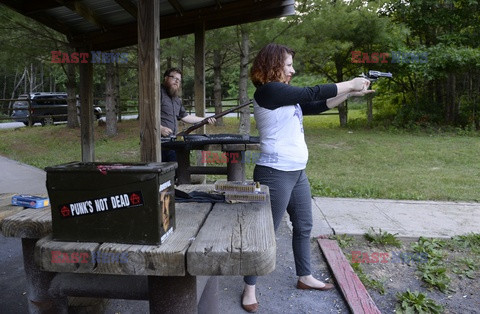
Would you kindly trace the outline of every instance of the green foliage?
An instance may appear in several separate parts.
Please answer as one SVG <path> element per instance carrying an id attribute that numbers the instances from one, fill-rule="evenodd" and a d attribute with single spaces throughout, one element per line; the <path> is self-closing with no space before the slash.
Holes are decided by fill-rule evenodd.
<path id="1" fill-rule="evenodd" d="M 453 262 L 452 272 L 460 276 L 460 278 L 465 277 L 469 279 L 476 279 L 480 265 L 479 258 L 480 260 L 480 234 L 471 233 L 466 235 L 461 235 L 453 237 L 447 244 L 449 249 L 457 251 L 461 251 L 461 257 Z"/>
<path id="2" fill-rule="evenodd" d="M 370 242 L 376 245 L 383 245 L 390 246 L 401 247 L 401 241 L 396 238 L 395 235 L 397 234 L 392 234 L 386 231 L 382 231 L 381 227 L 377 233 L 372 226 L 365 235 L 364 233 L 364 235 L 365 239 Z"/>
<path id="3" fill-rule="evenodd" d="M 305 1 L 305 5 L 299 10 L 302 15 L 298 18 L 299 25 L 295 29 L 297 36 L 305 38 L 305 43 L 297 49 L 298 57 L 303 68 L 307 71 L 324 74 L 331 81 L 335 82 L 344 77 L 358 76 L 362 71 L 359 65 L 351 63 L 351 51 L 355 50 L 370 51 L 384 50 L 388 43 L 390 37 L 387 32 L 389 21 L 375 12 L 377 3 L 371 2 L 351 1 L 347 2 L 341 1 L 333 2 L 322 0 Z M 299 31 L 302 35 L 298 36 Z"/>
<path id="4" fill-rule="evenodd" d="M 418 270 L 421 272 L 421 276 L 422 280 L 426 282 L 429 286 L 434 287 L 441 291 L 441 292 L 446 293 L 449 291 L 449 285 L 451 280 L 447 273 L 447 268 L 441 260 L 428 257 L 428 261 L 425 263 L 418 263 L 417 266 Z"/>
<path id="5" fill-rule="evenodd" d="M 383 284 L 379 281 L 371 278 L 367 275 L 364 272 L 360 264 L 361 263 L 350 263 L 351 266 L 354 271 L 364 285 L 368 288 L 369 288 L 373 289 L 377 291 L 381 294 L 385 294 L 385 289 Z"/>
<path id="6" fill-rule="evenodd" d="M 452 241 L 459 246 L 466 248 L 475 249 L 480 249 L 480 234 L 478 233 L 468 233 L 470 234 L 463 235 L 459 235 L 452 238 Z"/>
<path id="7" fill-rule="evenodd" d="M 336 234 L 332 236 L 329 238 L 336 240 L 340 248 L 343 248 L 341 249 L 348 247 L 353 243 L 354 239 L 353 237 L 346 234 Z"/>
<path id="8" fill-rule="evenodd" d="M 444 240 L 430 239 L 421 237 L 418 242 L 412 243 L 412 248 L 415 252 L 427 254 L 427 263 L 418 263 L 416 268 L 420 271 L 422 280 L 426 282 L 429 286 L 434 287 L 445 293 L 449 291 L 449 285 L 451 280 L 447 273 L 447 267 L 444 261 L 445 254 L 442 248 L 446 244 Z"/>
<path id="9" fill-rule="evenodd" d="M 417 291 L 411 292 L 408 289 L 406 292 L 397 294 L 397 304 L 396 313 L 405 314 L 425 314 L 430 313 L 435 314 L 439 314 L 443 313 L 444 309 L 441 305 L 435 303 L 435 301 L 429 298 L 424 294 Z"/>
<path id="10" fill-rule="evenodd" d="M 424 253 L 428 254 L 429 259 L 441 259 L 445 256 L 444 255 L 441 249 L 446 245 L 445 241 L 443 240 L 432 238 L 427 238 L 421 237 L 420 236 L 419 241 L 412 243 L 412 248 L 415 252 L 420 253 Z"/>
<path id="11" fill-rule="evenodd" d="M 457 261 L 453 262 L 453 273 L 454 273 L 460 276 L 461 279 L 464 276 L 469 279 L 475 279 L 476 277 L 476 272 L 479 268 L 480 264 L 477 259 L 476 259 L 469 257 L 466 257 L 462 258 Z"/>

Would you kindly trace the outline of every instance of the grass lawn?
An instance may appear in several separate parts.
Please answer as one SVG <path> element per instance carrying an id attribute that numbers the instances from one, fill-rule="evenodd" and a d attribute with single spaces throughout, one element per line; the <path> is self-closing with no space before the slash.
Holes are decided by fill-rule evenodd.
<path id="1" fill-rule="evenodd" d="M 458 135 L 454 132 L 450 133 L 387 131 L 371 130 L 359 127 L 351 128 L 338 128 L 338 116 L 323 116 L 321 117 L 304 117 L 304 124 L 306 139 L 309 149 L 309 162 L 307 168 L 307 173 L 311 182 L 313 195 L 318 196 L 373 198 L 423 200 L 479 201 L 480 173 L 480 142 L 477 134 L 469 135 Z M 67 129 L 64 125 L 0 130 L 0 155 L 41 168 L 49 166 L 81 159 L 80 129 Z M 113 161 L 117 162 L 140 161 L 138 120 L 130 120 L 119 123 L 119 135 L 111 139 L 104 135 L 104 128 L 95 126 L 95 157 L 97 161 Z M 234 118 L 224 118 L 226 125 L 222 127 L 207 126 L 207 133 L 237 133 L 238 120 Z M 349 118 L 362 116 L 361 110 L 349 110 Z M 251 179 L 253 165 L 247 165 L 247 177 Z M 257 135 L 253 119 L 252 121 L 252 135 Z"/>

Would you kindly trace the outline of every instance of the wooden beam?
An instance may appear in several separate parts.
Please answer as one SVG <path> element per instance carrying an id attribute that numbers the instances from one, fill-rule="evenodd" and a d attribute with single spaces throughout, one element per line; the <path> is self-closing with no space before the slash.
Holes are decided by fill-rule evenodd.
<path id="1" fill-rule="evenodd" d="M 58 2 L 71 10 L 84 18 L 98 27 L 102 29 L 107 29 L 111 27 L 109 24 L 99 18 L 97 14 L 81 1 L 58 0 L 57 0 Z"/>
<path id="2" fill-rule="evenodd" d="M 81 140 L 82 162 L 92 162 L 95 160 L 94 145 L 94 132 L 93 123 L 94 119 L 93 108 L 93 65 L 88 59 L 88 63 L 79 63 L 80 85 L 80 89 L 79 93 L 81 106 L 80 105 L 81 136 Z M 80 52 L 90 53 L 90 49 L 86 48 L 80 50 Z"/>
<path id="3" fill-rule="evenodd" d="M 183 16 L 184 9 L 183 8 L 177 0 L 168 0 L 168 1 L 174 8 L 180 16 Z"/>
<path id="4" fill-rule="evenodd" d="M 97 31 L 84 34 L 77 34 L 71 37 L 70 41 L 73 47 L 80 47 L 88 43 L 91 45 L 93 50 L 109 50 L 121 47 L 131 46 L 137 44 L 138 33 L 137 22 L 112 27 L 106 31 Z"/>
<path id="5" fill-rule="evenodd" d="M 195 31 L 195 57 L 194 74 L 194 91 L 195 111 L 196 115 L 201 117 L 205 115 L 205 28 L 203 22 L 198 22 Z M 205 126 L 198 129 L 195 133 L 204 134 L 206 130 Z"/>
<path id="6" fill-rule="evenodd" d="M 223 4 L 220 8 L 216 5 L 206 8 L 184 12 L 183 16 L 174 15 L 162 16 L 160 29 L 162 29 L 161 38 L 166 38 L 183 34 L 194 33 L 197 22 L 201 20 L 205 21 L 205 30 L 215 29 L 216 28 L 247 23 L 272 18 L 295 14 L 294 0 L 272 0 L 270 1 L 260 1 L 252 3 L 252 1 L 237 1 Z"/>
<path id="7" fill-rule="evenodd" d="M 133 17 L 134 17 L 136 20 L 138 15 L 138 11 L 137 7 L 132 1 L 128 0 L 116 0 L 114 1 L 118 4 Z"/>
<path id="8" fill-rule="evenodd" d="M 159 26 L 160 12 L 159 1 L 155 0 L 138 1 L 138 63 L 139 69 L 138 73 L 139 83 L 139 106 L 140 128 L 140 153 L 142 162 L 161 162 L 160 121 L 160 77 L 159 44 L 160 30 Z"/>
<path id="9" fill-rule="evenodd" d="M 339 287 L 353 314 L 381 314 L 380 310 L 377 307 L 363 284 L 355 273 L 335 240 L 323 239 L 318 239 L 318 242 Z"/>
<path id="10" fill-rule="evenodd" d="M 18 2 L 22 2 L 21 5 L 23 7 L 23 11 L 25 15 L 30 16 L 28 15 L 39 13 L 44 11 L 62 6 L 57 0 L 44 0 L 40 1 L 36 0 L 28 0 L 26 1 L 15 1 Z"/>

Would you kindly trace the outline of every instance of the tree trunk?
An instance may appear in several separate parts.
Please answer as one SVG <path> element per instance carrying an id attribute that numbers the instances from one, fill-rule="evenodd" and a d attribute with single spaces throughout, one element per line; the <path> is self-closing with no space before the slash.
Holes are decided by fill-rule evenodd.
<path id="1" fill-rule="evenodd" d="M 35 81 L 35 77 L 33 63 L 31 63 L 30 66 L 30 72 L 29 87 L 29 91 L 30 93 L 34 92 Z"/>
<path id="2" fill-rule="evenodd" d="M 4 77 L 4 83 L 3 94 L 2 99 L 5 99 L 6 98 L 7 82 L 7 74 L 5 74 Z"/>
<path id="3" fill-rule="evenodd" d="M 449 74 L 447 79 L 445 83 L 445 91 L 448 91 L 446 96 L 445 107 L 445 122 L 447 125 L 451 125 L 453 123 L 454 119 L 454 101 L 452 91 L 452 80 L 453 82 L 452 74 Z"/>
<path id="4" fill-rule="evenodd" d="M 67 63 L 67 80 L 66 84 L 67 94 L 67 127 L 71 128 L 75 128 L 79 127 L 79 119 L 78 112 L 76 104 L 77 104 L 76 99 L 76 82 L 75 78 L 76 66 L 74 63 Z"/>
<path id="5" fill-rule="evenodd" d="M 214 82 L 213 91 L 215 111 L 215 114 L 219 114 L 222 110 L 222 97 L 221 74 L 221 54 L 220 50 L 216 49 L 213 53 L 213 58 Z M 223 118 L 221 117 L 216 120 L 216 126 L 224 126 Z"/>
<path id="6" fill-rule="evenodd" d="M 169 56 L 166 58 L 166 68 L 167 70 L 171 68 L 172 68 L 172 58 L 173 57 Z"/>
<path id="7" fill-rule="evenodd" d="M 119 65 L 116 61 L 115 65 L 114 78 L 114 91 L 116 108 L 116 114 L 117 122 L 119 121 L 118 118 L 120 116 L 120 112 L 119 108 L 121 107 L 120 98 L 120 81 L 119 76 L 120 76 L 119 72 L 120 70 Z"/>
<path id="8" fill-rule="evenodd" d="M 459 114 L 459 109 L 460 105 L 458 100 L 457 102 L 456 84 L 457 84 L 456 74 L 452 72 L 451 77 L 451 81 L 450 90 L 452 101 L 452 109 L 453 113 L 452 118 L 452 122 L 455 126 L 458 122 Z"/>
<path id="9" fill-rule="evenodd" d="M 12 99 L 16 98 L 15 97 L 15 93 L 17 89 L 20 85 L 24 79 L 25 77 L 25 71 L 24 71 L 22 76 L 18 82 L 16 81 L 18 76 L 18 72 L 17 69 L 16 69 L 14 81 L 14 87 L 12 91 L 11 98 Z M 12 105 L 13 104 L 12 101 L 10 101 L 9 106 L 10 109 Z"/>
<path id="10" fill-rule="evenodd" d="M 428 83 L 427 88 L 429 95 L 433 95 L 431 96 L 431 101 L 436 104 L 439 108 L 445 107 L 444 103 L 445 104 L 443 92 L 444 92 L 443 87 L 442 81 L 436 79 L 433 83 L 431 82 Z M 434 93 L 431 92 L 435 91 L 434 92 Z"/>
<path id="11" fill-rule="evenodd" d="M 115 83 L 115 67 L 113 63 L 106 63 L 106 99 L 105 103 L 106 117 L 106 135 L 113 138 L 117 133 L 117 121 L 116 106 Z"/>
<path id="12" fill-rule="evenodd" d="M 244 28 L 240 26 L 242 35 L 241 46 L 240 67 L 239 90 L 239 104 L 242 104 L 248 101 L 247 87 L 248 81 L 248 72 L 249 40 L 249 36 L 248 31 Z M 239 134 L 249 134 L 251 126 L 250 119 L 250 107 L 246 106 L 240 110 L 240 117 Z"/>
<path id="13" fill-rule="evenodd" d="M 367 95 L 366 97 L 367 103 L 367 123 L 369 127 L 371 127 L 373 122 L 373 103 L 371 95 Z"/>
<path id="14" fill-rule="evenodd" d="M 27 68 L 25 65 L 24 72 L 24 94 L 27 94 L 27 88 L 28 72 Z"/>

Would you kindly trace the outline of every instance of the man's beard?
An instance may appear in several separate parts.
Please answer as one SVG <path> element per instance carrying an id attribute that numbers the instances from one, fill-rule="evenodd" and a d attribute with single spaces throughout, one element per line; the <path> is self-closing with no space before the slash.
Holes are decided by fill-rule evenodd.
<path id="1" fill-rule="evenodd" d="M 166 86 L 166 89 L 169 96 L 173 98 L 178 96 L 179 94 L 179 88 L 178 88 L 174 86 Z"/>

